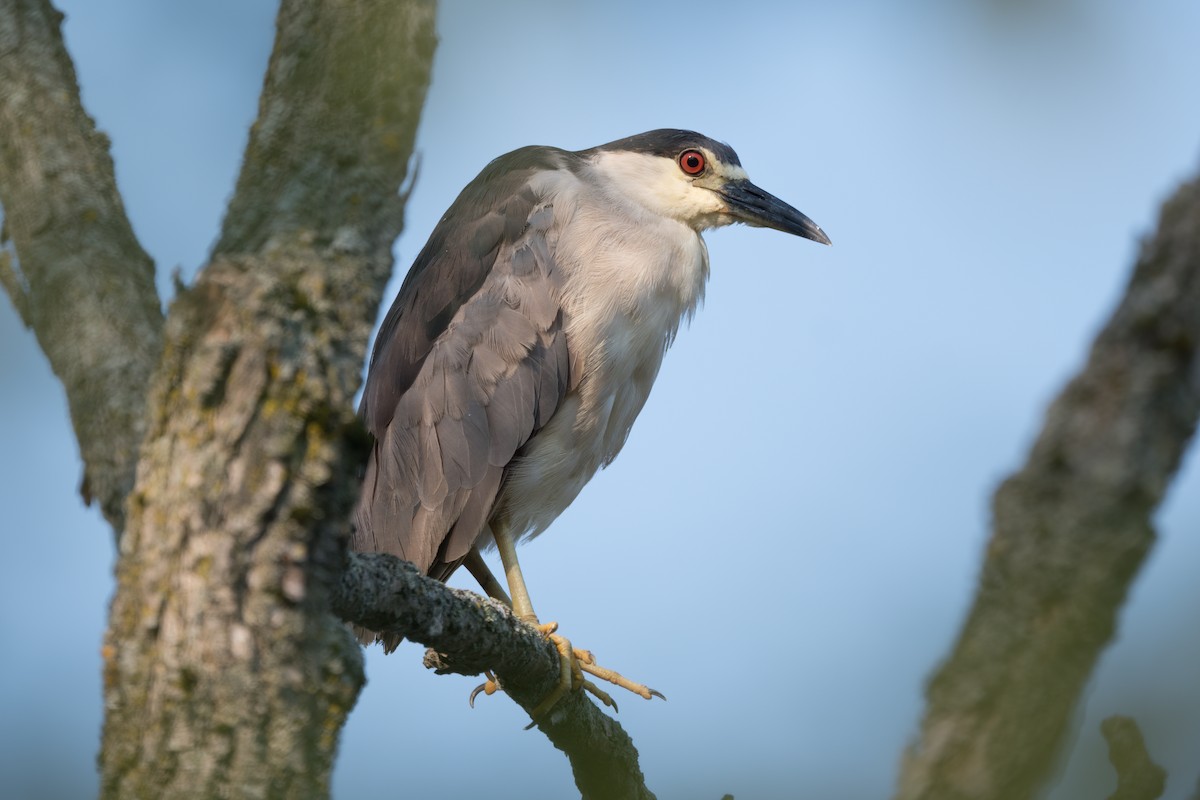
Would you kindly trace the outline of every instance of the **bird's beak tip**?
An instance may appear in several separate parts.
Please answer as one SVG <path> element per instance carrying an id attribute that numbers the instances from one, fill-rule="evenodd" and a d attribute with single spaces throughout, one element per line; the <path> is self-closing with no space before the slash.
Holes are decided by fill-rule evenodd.
<path id="1" fill-rule="evenodd" d="M 722 194 L 729 206 L 731 215 L 738 220 L 755 226 L 771 228 L 805 238 L 827 246 L 833 243 L 819 226 L 801 212 L 747 180 L 729 182 L 722 190 Z"/>

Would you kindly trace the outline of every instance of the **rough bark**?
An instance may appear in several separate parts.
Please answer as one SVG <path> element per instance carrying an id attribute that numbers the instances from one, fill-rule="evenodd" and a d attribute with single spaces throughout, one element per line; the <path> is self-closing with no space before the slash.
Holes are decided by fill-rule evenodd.
<path id="1" fill-rule="evenodd" d="M 161 351 L 162 318 L 152 262 L 135 238 L 116 187 L 108 140 L 81 105 L 75 71 L 63 45 L 60 28 L 62 16 L 44 0 L 3 0 L 0 4 L 0 201 L 3 205 L 6 231 L 20 261 L 5 253 L 0 260 L 0 280 L 25 324 L 32 328 L 56 375 L 62 380 L 84 466 L 81 490 L 86 503 L 96 499 L 114 531 L 122 531 L 125 499 L 133 484 L 138 448 L 144 431 L 145 388 Z"/>
<path id="2" fill-rule="evenodd" d="M 152 415 L 117 569 L 118 584 L 104 646 L 106 716 L 101 757 L 105 797 L 253 796 L 305 797 L 325 794 L 336 735 L 362 684 L 361 655 L 344 630 L 325 613 L 328 586 L 336 580 L 340 559 L 339 529 L 354 500 L 353 488 L 336 476 L 354 473 L 361 455 L 353 445 L 356 423 L 349 411 L 358 364 L 339 351 L 366 337 L 335 286 L 356 287 L 350 277 L 357 260 L 312 253 L 303 248 L 212 263 L 195 288 L 175 302 L 168 322 L 166 355 L 151 396 Z"/>
<path id="3" fill-rule="evenodd" d="M 352 410 L 370 329 L 392 266 L 390 246 L 402 226 L 402 186 L 428 81 L 433 48 L 434 4 L 425 0 L 284 0 L 279 13 L 277 38 L 243 169 L 214 259 L 170 308 L 162 362 L 151 383 L 149 419 L 117 568 L 117 587 L 104 646 L 106 716 L 100 762 L 105 797 L 326 797 L 337 737 L 362 684 L 361 651 L 328 610 L 328 592 L 340 576 L 347 523 L 366 441 Z"/>
<path id="4" fill-rule="evenodd" d="M 1113 634 L 1118 611 L 1154 539 L 1152 516 L 1179 464 L 1200 415 L 1200 179 L 1182 186 L 1162 209 L 1157 232 L 1143 246 L 1125 296 L 1093 346 L 1087 365 L 1050 407 L 1042 431 L 1024 467 L 997 490 L 993 508 L 993 530 L 974 605 L 950 657 L 927 687 L 928 704 L 919 737 L 905 756 L 897 798 L 991 798 L 1013 800 L 1032 796 L 1052 768 L 1076 703 L 1098 657 Z"/>
<path id="5" fill-rule="evenodd" d="M 385 554 L 351 554 L 340 587 L 333 592 L 333 610 L 346 620 L 374 630 L 393 630 L 432 648 L 425 661 L 440 672 L 474 675 L 491 668 L 509 695 L 530 713 L 555 685 L 559 675 L 559 661 L 555 648 L 534 628 L 516 619 L 504 605 L 465 591 L 452 589 L 420 574 L 414 566 Z M 637 750 L 621 726 L 580 692 L 572 692 L 536 725 L 570 761 L 577 787 L 585 800 L 653 800 L 639 767 Z"/>

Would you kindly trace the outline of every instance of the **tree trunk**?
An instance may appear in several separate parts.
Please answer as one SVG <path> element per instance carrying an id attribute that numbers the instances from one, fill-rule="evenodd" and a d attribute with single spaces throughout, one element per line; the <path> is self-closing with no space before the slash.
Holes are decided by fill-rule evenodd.
<path id="1" fill-rule="evenodd" d="M 117 568 L 117 588 L 104 647 L 106 717 L 100 758 L 105 797 L 326 797 L 337 738 L 363 682 L 360 648 L 328 610 L 328 593 L 343 569 L 345 525 L 354 501 L 366 439 L 352 409 L 370 330 L 392 265 L 391 245 L 401 228 L 403 199 L 396 193 L 405 177 L 432 59 L 434 8 L 431 2 L 289 0 L 280 7 L 277 38 L 243 169 L 212 263 L 173 304 L 166 324 L 164 356 L 151 385 L 148 422 Z"/>

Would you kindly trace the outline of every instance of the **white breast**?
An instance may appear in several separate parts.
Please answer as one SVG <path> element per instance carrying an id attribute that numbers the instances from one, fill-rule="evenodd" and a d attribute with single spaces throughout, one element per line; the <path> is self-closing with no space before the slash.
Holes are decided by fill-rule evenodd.
<path id="1" fill-rule="evenodd" d="M 564 274 L 562 303 L 574 386 L 548 424 L 528 444 L 519 463 L 513 464 L 500 501 L 514 533 L 537 536 L 569 505 L 590 478 L 617 455 L 648 396 L 666 350 L 684 318 L 691 316 L 701 299 L 708 274 L 708 252 L 698 232 L 680 222 L 656 215 L 635 203 L 623 203 L 600 190 L 586 189 L 573 178 L 568 185 L 553 187 L 560 198 L 553 207 L 560 236 L 555 244 L 555 261 Z"/>

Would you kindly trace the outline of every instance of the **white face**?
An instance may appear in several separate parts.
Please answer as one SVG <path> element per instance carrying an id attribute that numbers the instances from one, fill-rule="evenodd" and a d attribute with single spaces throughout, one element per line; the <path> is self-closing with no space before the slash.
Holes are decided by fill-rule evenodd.
<path id="1" fill-rule="evenodd" d="M 727 213 L 727 205 L 717 190 L 730 181 L 747 179 L 747 173 L 739 166 L 722 163 L 713 153 L 701 146 L 687 150 L 671 158 L 631 152 L 600 151 L 593 158 L 595 176 L 611 194 L 634 202 L 657 215 L 675 219 L 698 231 L 731 223 L 737 221 Z"/>

